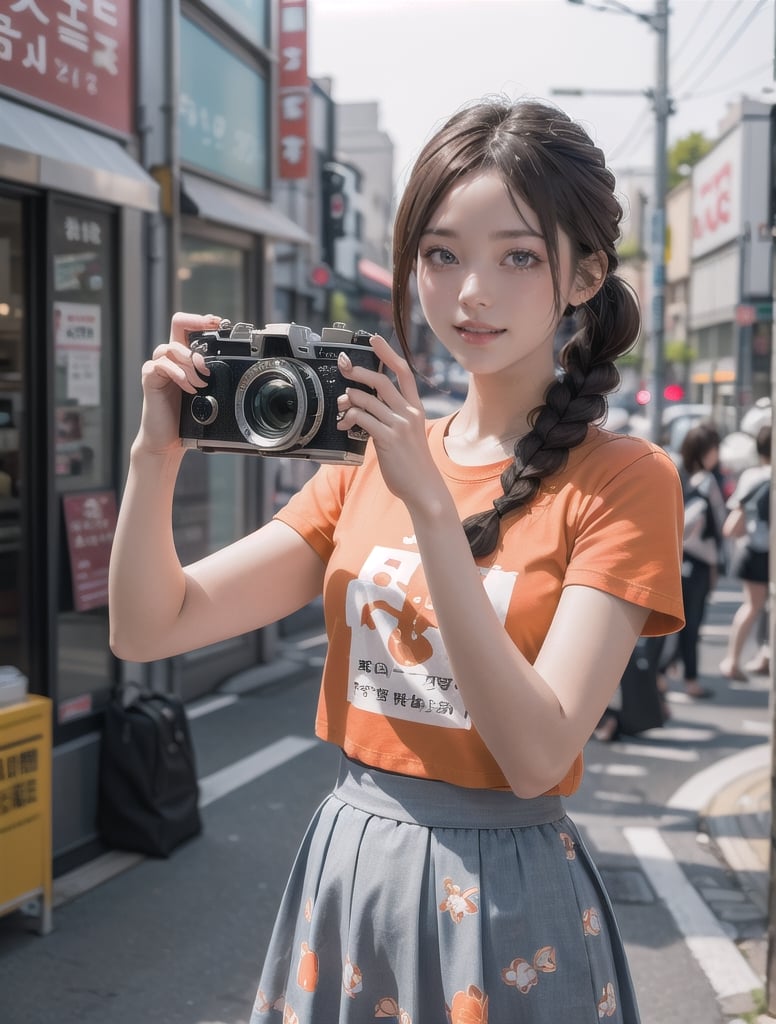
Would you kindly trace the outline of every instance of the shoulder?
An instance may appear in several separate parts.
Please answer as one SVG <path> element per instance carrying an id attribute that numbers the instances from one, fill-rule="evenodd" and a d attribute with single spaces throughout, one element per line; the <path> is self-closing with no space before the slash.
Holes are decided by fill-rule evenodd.
<path id="1" fill-rule="evenodd" d="M 585 440 L 575 449 L 571 451 L 565 472 L 580 484 L 586 482 L 600 486 L 613 482 L 624 475 L 637 474 L 674 488 L 679 487 L 679 474 L 674 462 L 661 447 L 641 437 L 617 434 L 592 425 Z"/>

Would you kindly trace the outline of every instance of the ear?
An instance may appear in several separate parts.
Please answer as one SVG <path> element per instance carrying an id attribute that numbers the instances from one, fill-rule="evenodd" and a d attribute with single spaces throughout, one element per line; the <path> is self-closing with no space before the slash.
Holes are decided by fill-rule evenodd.
<path id="1" fill-rule="evenodd" d="M 601 249 L 579 260 L 574 282 L 568 302 L 575 305 L 580 305 L 590 300 L 601 288 L 605 280 L 608 269 L 608 259 Z"/>

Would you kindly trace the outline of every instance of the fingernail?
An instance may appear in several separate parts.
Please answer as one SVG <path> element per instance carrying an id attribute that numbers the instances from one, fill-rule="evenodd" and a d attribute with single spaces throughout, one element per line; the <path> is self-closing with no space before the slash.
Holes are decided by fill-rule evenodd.
<path id="1" fill-rule="evenodd" d="M 352 369 L 352 363 L 350 359 L 344 351 L 339 354 L 338 358 L 338 362 L 339 366 L 343 369 L 348 370 Z"/>

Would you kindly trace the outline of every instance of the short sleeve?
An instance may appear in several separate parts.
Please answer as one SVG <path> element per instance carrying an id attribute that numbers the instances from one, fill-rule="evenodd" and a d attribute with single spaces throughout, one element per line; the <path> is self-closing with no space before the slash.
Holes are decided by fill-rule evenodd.
<path id="1" fill-rule="evenodd" d="M 294 529 L 316 552 L 324 562 L 328 562 L 334 547 L 334 534 L 345 498 L 357 467 L 327 464 L 320 467 L 313 477 L 303 486 L 273 518 L 282 522 Z"/>
<path id="2" fill-rule="evenodd" d="M 564 585 L 577 584 L 603 590 L 651 611 L 643 629 L 644 635 L 661 635 L 679 630 L 684 623 L 681 581 L 682 541 L 684 515 L 681 485 L 675 465 L 662 450 L 651 447 L 600 481 L 599 486 L 583 500 Z"/>

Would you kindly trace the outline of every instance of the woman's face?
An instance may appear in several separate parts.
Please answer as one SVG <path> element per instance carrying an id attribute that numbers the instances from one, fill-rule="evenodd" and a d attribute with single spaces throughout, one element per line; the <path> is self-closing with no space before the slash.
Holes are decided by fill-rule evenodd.
<path id="1" fill-rule="evenodd" d="M 521 203 L 519 214 L 511 202 L 502 179 L 496 171 L 473 172 L 454 185 L 439 204 L 420 238 L 417 260 L 417 280 L 420 303 L 432 331 L 461 366 L 475 375 L 498 373 L 512 368 L 535 369 L 545 375 L 553 373 L 553 341 L 560 316 L 554 305 L 553 284 L 546 245 L 533 210 Z M 568 303 L 576 304 L 577 287 L 573 280 L 571 246 L 568 236 L 559 231 L 558 245 L 561 274 L 561 312 Z"/>

